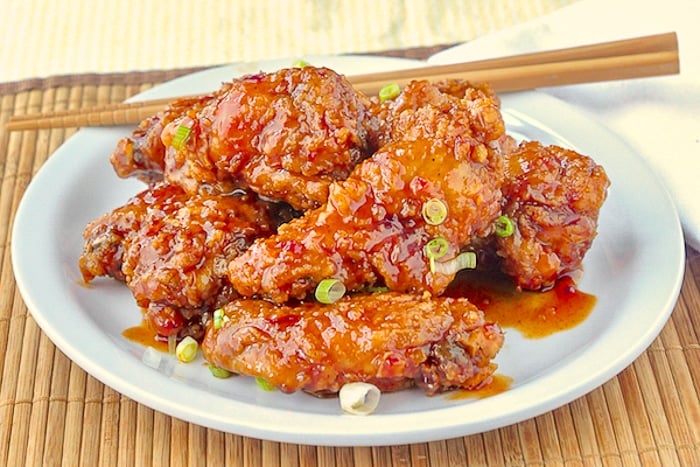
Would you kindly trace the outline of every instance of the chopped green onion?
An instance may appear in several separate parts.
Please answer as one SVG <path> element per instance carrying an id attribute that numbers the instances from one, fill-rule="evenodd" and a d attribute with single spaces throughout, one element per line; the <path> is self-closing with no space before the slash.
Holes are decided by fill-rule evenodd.
<path id="1" fill-rule="evenodd" d="M 275 386 L 268 382 L 267 380 L 263 378 L 258 376 L 259 377 L 255 377 L 255 381 L 259 388 L 260 387 L 262 390 L 267 391 L 271 391 L 275 390 Z"/>
<path id="2" fill-rule="evenodd" d="M 337 279 L 322 279 L 317 286 L 315 292 L 315 298 L 320 302 L 326 304 L 330 304 L 335 302 L 344 296 L 346 289 L 343 283 Z"/>
<path id="3" fill-rule="evenodd" d="M 215 310 L 213 314 L 213 327 L 216 331 L 222 327 L 224 320 L 225 317 L 223 309 L 219 308 L 220 309 Z"/>
<path id="4" fill-rule="evenodd" d="M 495 223 L 495 232 L 498 236 L 503 238 L 508 237 L 514 233 L 514 225 L 512 220 L 508 217 L 504 215 L 500 215 L 497 219 Z"/>
<path id="5" fill-rule="evenodd" d="M 176 347 L 176 355 L 179 360 L 184 363 L 188 363 L 192 361 L 195 357 L 197 353 L 198 345 L 196 340 L 190 336 L 186 336 Z"/>
<path id="6" fill-rule="evenodd" d="M 168 337 L 167 341 L 168 345 L 168 352 L 170 355 L 174 355 L 176 351 L 177 339 L 177 335 L 175 334 L 170 334 Z"/>
<path id="7" fill-rule="evenodd" d="M 229 377 L 233 374 L 227 370 L 213 365 L 209 365 L 208 367 L 212 375 L 215 377 L 224 379 Z"/>
<path id="8" fill-rule="evenodd" d="M 186 142 L 189 137 L 191 132 L 191 128 L 187 126 L 183 125 L 179 125 L 177 129 L 174 137 L 172 141 L 171 146 L 177 150 L 181 149 Z"/>
<path id="9" fill-rule="evenodd" d="M 396 98 L 400 93 L 400 89 L 399 85 L 395 83 L 390 84 L 386 85 L 382 88 L 381 88 L 379 92 L 379 96 L 380 102 L 384 102 L 387 100 Z"/>
<path id="10" fill-rule="evenodd" d="M 436 237 L 428 242 L 424 248 L 425 254 L 429 258 L 430 271 L 434 273 L 435 271 L 435 261 L 440 258 L 446 255 L 449 249 L 449 243 L 445 238 L 441 237 Z"/>
<path id="11" fill-rule="evenodd" d="M 293 62 L 291 66 L 294 68 L 303 68 L 310 65 L 310 63 L 304 60 L 300 59 Z"/>
<path id="12" fill-rule="evenodd" d="M 427 223 L 431 225 L 438 225 L 444 222 L 447 217 L 447 207 L 444 202 L 436 198 L 431 198 L 424 203 L 422 207 L 422 216 Z"/>
<path id="13" fill-rule="evenodd" d="M 445 238 L 441 237 L 436 237 L 428 242 L 425 247 L 425 253 L 428 258 L 438 259 L 442 257 L 447 254 L 449 247 L 449 243 Z"/>
<path id="14" fill-rule="evenodd" d="M 472 252 L 463 252 L 451 260 L 443 262 L 435 262 L 431 261 L 431 272 L 449 275 L 450 274 L 455 274 L 461 270 L 466 269 L 472 269 L 476 268 L 476 262 L 477 260 L 476 253 Z"/>

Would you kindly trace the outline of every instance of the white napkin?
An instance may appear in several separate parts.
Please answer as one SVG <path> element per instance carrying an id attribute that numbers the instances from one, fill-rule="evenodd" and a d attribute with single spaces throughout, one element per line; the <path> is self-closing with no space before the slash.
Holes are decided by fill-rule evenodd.
<path id="1" fill-rule="evenodd" d="M 678 32 L 681 75 L 549 88 L 541 90 L 585 110 L 623 138 L 648 162 L 665 183 L 678 209 L 687 244 L 700 251 L 700 25 L 700 0 L 694 0 L 581 0 L 551 14 L 513 28 L 474 40 L 439 53 L 427 60 L 433 64 L 449 63 L 580 45 L 674 31 Z"/>

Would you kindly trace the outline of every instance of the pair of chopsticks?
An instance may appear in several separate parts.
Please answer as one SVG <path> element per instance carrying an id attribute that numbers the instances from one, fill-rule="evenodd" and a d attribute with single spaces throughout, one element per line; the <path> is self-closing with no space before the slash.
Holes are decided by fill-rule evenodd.
<path id="1" fill-rule="evenodd" d="M 496 92 L 504 92 L 564 85 L 666 75 L 679 73 L 678 43 L 676 33 L 660 34 L 604 43 L 455 64 L 421 67 L 412 69 L 348 76 L 349 80 L 356 89 L 368 95 L 375 94 L 388 83 L 397 83 L 401 88 L 413 80 L 465 79 L 474 82 L 488 82 Z M 89 126 L 108 126 L 138 123 L 162 110 L 176 98 L 169 98 L 131 103 L 119 103 L 91 108 L 12 116 L 5 127 L 10 131 Z"/>

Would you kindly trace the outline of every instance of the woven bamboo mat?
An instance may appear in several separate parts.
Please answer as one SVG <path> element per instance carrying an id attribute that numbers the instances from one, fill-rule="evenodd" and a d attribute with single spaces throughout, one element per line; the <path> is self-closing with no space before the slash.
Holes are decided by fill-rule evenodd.
<path id="1" fill-rule="evenodd" d="M 493 465 L 700 465 L 700 253 L 689 249 L 682 294 L 670 320 L 654 343 L 630 366 L 601 387 L 563 407 L 530 420 L 477 435 L 434 442 L 398 446 L 333 448 L 277 443 L 224 433 L 179 420 L 145 407 L 100 383 L 64 356 L 40 330 L 27 310 L 14 283 L 10 257 L 10 232 L 16 206 L 33 175 L 56 148 L 76 131 L 72 129 L 9 133 L 3 127 L 11 114 L 74 108 L 118 101 L 189 70 L 165 72 L 69 76 L 0 85 L 0 254 L 0 465 L 265 465 L 426 466 Z M 411 56 L 420 56 L 424 51 L 412 51 Z"/>

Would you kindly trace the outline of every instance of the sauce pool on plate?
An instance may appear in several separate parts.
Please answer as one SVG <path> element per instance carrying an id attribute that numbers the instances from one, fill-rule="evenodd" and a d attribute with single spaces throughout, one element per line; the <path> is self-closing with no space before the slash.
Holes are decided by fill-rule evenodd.
<path id="1" fill-rule="evenodd" d="M 488 320 L 496 322 L 502 327 L 516 329 L 528 338 L 542 338 L 558 332 L 574 328 L 588 317 L 596 302 L 596 297 L 578 290 L 572 278 L 568 276 L 561 277 L 551 289 L 544 291 L 520 291 L 505 276 L 489 273 L 468 271 L 460 273 L 448 291 L 449 295 L 466 297 L 484 312 Z"/>

